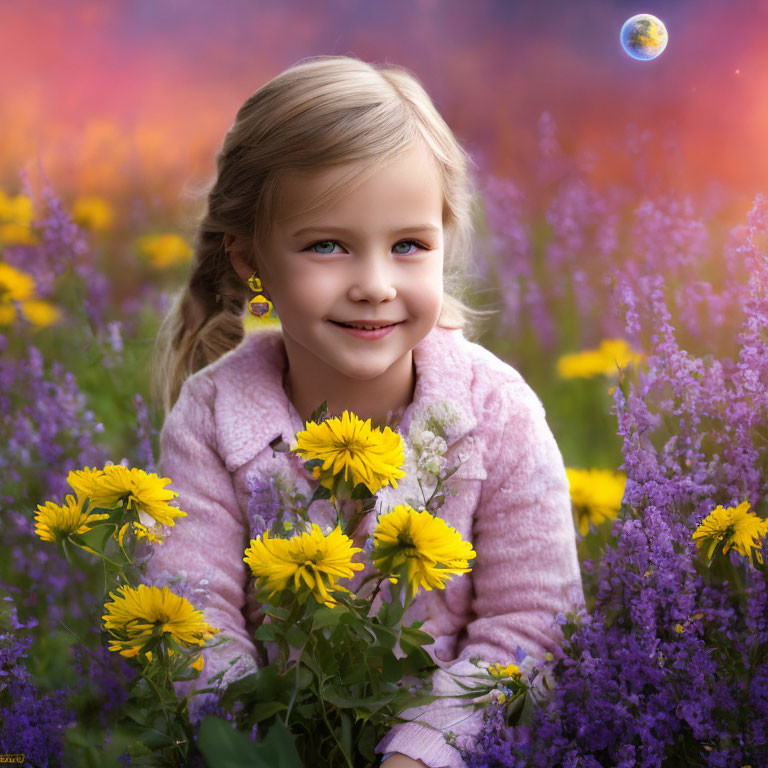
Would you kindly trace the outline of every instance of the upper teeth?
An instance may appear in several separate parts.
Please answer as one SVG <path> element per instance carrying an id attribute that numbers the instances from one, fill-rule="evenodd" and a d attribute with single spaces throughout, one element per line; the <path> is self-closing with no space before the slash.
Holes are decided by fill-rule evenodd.
<path id="1" fill-rule="evenodd" d="M 361 329 L 372 330 L 377 329 L 382 327 L 386 327 L 385 325 L 375 326 L 367 326 L 357 325 L 347 324 L 355 328 Z"/>

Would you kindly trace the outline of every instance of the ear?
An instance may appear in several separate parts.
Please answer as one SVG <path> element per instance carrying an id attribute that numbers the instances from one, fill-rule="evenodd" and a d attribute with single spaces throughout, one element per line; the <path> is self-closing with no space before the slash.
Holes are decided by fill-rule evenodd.
<path id="1" fill-rule="evenodd" d="M 237 274 L 245 281 L 252 275 L 253 269 L 249 266 L 244 257 L 238 239 L 230 234 L 224 234 L 224 246 L 229 252 L 229 258 L 232 265 Z"/>
<path id="2" fill-rule="evenodd" d="M 239 276 L 246 282 L 253 273 L 253 268 L 248 265 L 239 252 L 234 249 L 230 251 L 230 260 L 234 269 Z"/>

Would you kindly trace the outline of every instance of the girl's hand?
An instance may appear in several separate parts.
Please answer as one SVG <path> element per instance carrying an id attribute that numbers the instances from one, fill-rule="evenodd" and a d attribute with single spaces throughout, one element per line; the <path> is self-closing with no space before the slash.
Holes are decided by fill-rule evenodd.
<path id="1" fill-rule="evenodd" d="M 429 768 L 420 760 L 415 760 L 400 753 L 395 753 L 381 763 L 382 768 Z"/>

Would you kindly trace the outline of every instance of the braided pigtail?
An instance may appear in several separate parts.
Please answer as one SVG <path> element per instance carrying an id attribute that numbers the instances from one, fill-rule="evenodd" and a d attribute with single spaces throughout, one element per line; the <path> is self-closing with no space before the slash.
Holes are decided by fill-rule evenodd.
<path id="1" fill-rule="evenodd" d="M 177 398 L 183 382 L 188 376 L 204 367 L 238 345 L 244 337 L 243 312 L 249 290 L 234 270 L 225 252 L 222 232 L 216 233 L 206 231 L 205 218 L 198 231 L 193 265 L 185 285 L 173 298 L 167 314 L 159 329 L 154 352 L 152 389 L 155 399 L 162 403 L 165 413 L 169 412 Z"/>

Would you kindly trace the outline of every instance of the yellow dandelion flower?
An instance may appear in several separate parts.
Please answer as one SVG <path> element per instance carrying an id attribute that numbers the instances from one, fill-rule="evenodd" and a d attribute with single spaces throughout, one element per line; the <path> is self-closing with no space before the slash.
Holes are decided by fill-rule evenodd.
<path id="1" fill-rule="evenodd" d="M 121 465 L 106 465 L 103 470 L 86 467 L 82 470 L 73 470 L 68 474 L 67 483 L 82 497 L 90 497 L 92 506 L 106 508 L 115 507 L 122 501 L 149 515 L 162 525 L 174 526 L 174 518 L 187 516 L 186 513 L 167 503 L 179 493 L 163 487 L 171 482 L 171 478 L 161 478 L 156 475 L 137 468 L 128 468 Z"/>
<path id="2" fill-rule="evenodd" d="M 14 300 L 19 301 L 23 301 L 33 297 L 35 289 L 35 281 L 32 276 L 4 262 L 0 262 L 0 301 L 7 302 Z"/>
<path id="3" fill-rule="evenodd" d="M 629 363 L 637 364 L 641 363 L 645 358 L 643 354 L 635 350 L 623 339 L 610 339 L 601 341 L 598 351 L 603 355 L 606 362 L 605 374 L 613 374 L 617 372 L 617 367 L 624 369 Z"/>
<path id="4" fill-rule="evenodd" d="M 318 459 L 324 460 L 319 476 L 321 484 L 333 491 L 341 478 L 353 488 L 360 483 L 364 484 L 373 495 L 388 483 L 397 488 L 397 480 L 406 474 L 401 468 L 404 463 L 404 453 L 402 437 L 386 425 L 383 429 L 371 427 L 371 419 L 363 421 L 345 409 L 341 418 L 331 418 L 319 423 L 306 421 L 306 430 L 296 434 L 296 446 L 292 451 L 301 454 L 305 460 Z"/>
<path id="5" fill-rule="evenodd" d="M 270 538 L 268 531 L 251 541 L 243 559 L 249 566 L 253 575 L 261 587 L 270 590 L 269 597 L 282 590 L 290 587 L 296 594 L 308 588 L 318 602 L 330 606 L 337 602 L 329 595 L 328 589 L 349 590 L 336 584 L 338 579 L 354 577 L 354 572 L 364 569 L 364 563 L 353 563 L 350 558 L 362 548 L 352 547 L 352 540 L 342 533 L 339 525 L 325 537 L 317 524 L 313 524 L 311 531 L 296 535 L 288 539 Z"/>
<path id="6" fill-rule="evenodd" d="M 166 586 L 162 588 L 140 584 L 135 588 L 125 584 L 109 595 L 113 601 L 105 604 L 104 627 L 112 636 L 109 649 L 129 658 L 136 655 L 154 635 L 167 633 L 180 644 L 202 646 L 220 630 L 208 624 L 204 619 L 203 612 L 196 609 L 187 599 L 175 594 Z"/>
<path id="7" fill-rule="evenodd" d="M 488 671 L 492 676 L 500 679 L 510 677 L 515 678 L 519 678 L 521 674 L 519 667 L 514 664 L 504 665 L 497 663 L 489 664 Z"/>
<path id="8" fill-rule="evenodd" d="M 204 658 L 202 654 L 198 654 L 193 662 L 192 661 L 191 667 L 199 671 L 203 670 L 204 662 Z M 135 656 L 139 651 L 138 647 L 134 649 L 130 649 L 130 652 L 122 655 L 131 656 Z M 147 651 L 146 654 L 147 659 L 151 662 L 153 658 L 153 654 L 152 651 Z M 168 651 L 169 658 L 175 654 L 175 650 L 171 648 Z"/>
<path id="9" fill-rule="evenodd" d="M 607 519 L 614 518 L 619 511 L 624 494 L 627 475 L 604 469 L 584 469 L 566 468 L 573 510 L 581 535 L 587 535 L 590 521 L 596 525 Z"/>
<path id="10" fill-rule="evenodd" d="M 142 523 L 134 521 L 128 521 L 120 529 L 113 534 L 113 538 L 118 539 L 119 546 L 123 548 L 124 537 L 129 527 L 132 526 L 134 534 L 140 539 L 147 539 L 151 544 L 162 542 L 166 539 L 152 529 L 145 526 Z"/>
<path id="11" fill-rule="evenodd" d="M 146 539 L 151 543 L 160 543 L 164 541 L 165 537 L 159 534 L 153 529 L 146 526 L 139 522 L 135 521 L 133 523 L 133 529 L 138 539 Z"/>
<path id="12" fill-rule="evenodd" d="M 750 557 L 750 546 L 760 547 L 762 538 L 768 531 L 768 520 L 763 520 L 749 510 L 749 501 L 744 501 L 736 507 L 725 508 L 720 504 L 708 515 L 702 521 L 691 536 L 707 560 L 711 559 L 719 542 L 724 541 L 723 551 L 726 555 L 732 546 L 741 554 L 746 557 Z"/>
<path id="13" fill-rule="evenodd" d="M 37 505 L 35 533 L 42 539 L 46 541 L 56 542 L 67 538 L 74 533 L 81 534 L 86 533 L 95 522 L 108 518 L 109 514 L 91 514 L 83 513 L 83 504 L 71 494 L 66 494 L 65 505 L 58 505 L 50 501 Z"/>
<path id="14" fill-rule="evenodd" d="M 421 586 L 430 591 L 434 588 L 443 589 L 451 575 L 469 573 L 468 561 L 477 556 L 471 544 L 463 540 L 459 532 L 441 519 L 425 511 L 418 511 L 407 505 L 398 505 L 392 511 L 379 517 L 374 533 L 374 546 L 371 557 L 376 567 L 385 575 L 402 569 L 408 590 L 408 599 L 414 596 Z"/>
<path id="15" fill-rule="evenodd" d="M 623 368 L 631 362 L 638 363 L 644 359 L 643 355 L 631 349 L 624 339 L 609 339 L 601 342 L 599 348 L 583 350 L 579 352 L 563 355 L 557 360 L 557 374 L 562 378 L 588 378 L 600 375 L 609 375 L 617 373 L 617 366 Z"/>
<path id="16" fill-rule="evenodd" d="M 20 194 L 12 197 L 8 195 L 2 190 L 0 190 L 0 222 L 13 223 L 27 228 L 31 225 L 33 217 L 33 202 L 28 196 Z"/>
<path id="17" fill-rule="evenodd" d="M 21 245 L 36 245 L 38 242 L 38 238 L 29 228 L 13 222 L 0 223 L 0 243 L 6 246 Z"/>
<path id="18" fill-rule="evenodd" d="M 605 360 L 601 354 L 596 350 L 584 350 L 584 351 L 562 355 L 557 362 L 557 373 L 559 377 L 564 379 L 575 378 L 587 378 L 599 375 L 603 373 L 605 369 Z"/>
<path id="19" fill-rule="evenodd" d="M 35 245 L 38 241 L 36 236 L 31 230 L 33 215 L 33 204 L 31 199 L 24 195 L 9 196 L 0 189 L 0 243 L 7 245 Z"/>
<path id="20" fill-rule="evenodd" d="M 110 203 L 101 197 L 91 196 L 79 198 L 74 202 L 72 212 L 73 218 L 76 223 L 82 227 L 95 231 L 102 231 L 108 229 L 112 225 L 114 218 L 114 211 Z"/>
<path id="21" fill-rule="evenodd" d="M 137 246 L 140 256 L 144 259 L 155 269 L 162 269 L 189 261 L 192 255 L 192 250 L 183 238 L 177 234 L 167 233 L 169 234 L 147 235 L 138 239 Z"/>
<path id="22" fill-rule="evenodd" d="M 120 547 L 123 548 L 123 543 L 125 534 L 130 525 L 130 521 L 123 524 L 120 529 L 113 534 L 113 538 L 117 540 Z"/>
<path id="23" fill-rule="evenodd" d="M 26 319 L 34 325 L 40 328 L 49 326 L 57 321 L 61 315 L 59 309 L 49 302 L 42 300 L 32 300 L 21 301 L 21 310 Z"/>
<path id="24" fill-rule="evenodd" d="M 151 651 L 147 651 L 146 654 L 147 659 L 151 662 L 153 658 L 153 652 Z M 168 650 L 168 654 L 169 658 L 174 655 L 175 651 L 174 649 L 170 648 Z M 131 655 L 136 655 L 135 653 L 131 652 Z M 139 649 L 137 647 L 136 652 L 137 652 L 137 654 Z"/>

